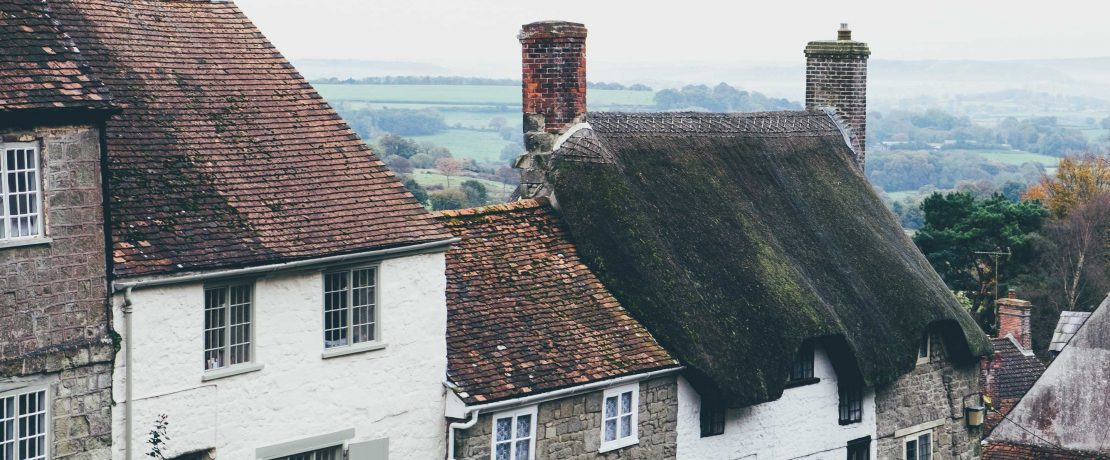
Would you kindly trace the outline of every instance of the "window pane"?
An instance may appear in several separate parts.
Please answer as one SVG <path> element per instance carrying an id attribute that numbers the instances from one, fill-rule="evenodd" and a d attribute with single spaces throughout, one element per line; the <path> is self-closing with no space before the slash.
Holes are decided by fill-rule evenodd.
<path id="1" fill-rule="evenodd" d="M 632 392 L 626 392 L 621 394 L 621 414 L 627 414 L 631 413 L 632 409 Z"/>
<path id="2" fill-rule="evenodd" d="M 521 440 L 516 442 L 516 449 L 515 460 L 529 460 L 530 440 Z"/>
<path id="3" fill-rule="evenodd" d="M 631 419 L 631 415 L 622 416 L 620 425 L 621 429 L 620 437 L 622 438 L 631 436 L 631 428 L 632 423 Z"/>
<path id="4" fill-rule="evenodd" d="M 931 434 L 922 434 L 918 439 L 918 451 L 919 453 L 918 458 L 921 460 L 926 460 L 930 459 L 931 451 Z"/>
<path id="5" fill-rule="evenodd" d="M 349 311 L 348 298 L 349 293 L 348 284 L 349 271 L 325 274 L 325 304 L 324 309 L 325 347 L 348 345 L 348 315 Z"/>
<path id="6" fill-rule="evenodd" d="M 510 455 L 510 451 L 511 443 L 506 442 L 497 444 L 495 448 L 495 460 L 511 460 Z"/>
<path id="7" fill-rule="evenodd" d="M 252 286 L 248 284 L 230 287 L 229 317 L 230 337 L 229 345 L 230 365 L 238 364 L 250 361 L 251 329 L 251 296 Z"/>
<path id="8" fill-rule="evenodd" d="M 917 444 L 916 440 L 910 440 L 905 443 L 905 460 L 917 460 Z"/>
<path id="9" fill-rule="evenodd" d="M 515 439 L 527 438 L 531 436 L 531 415 L 529 414 L 527 415 L 522 415 L 517 417 L 517 423 L 515 435 Z"/>
<path id="10" fill-rule="evenodd" d="M 375 340 L 374 333 L 375 312 L 374 269 L 363 269 L 352 271 L 352 343 L 371 341 Z"/>
<path id="11" fill-rule="evenodd" d="M 226 289 L 222 288 L 205 289 L 205 327 L 204 332 L 205 370 L 221 368 L 226 365 L 225 355 L 226 351 L 225 346 L 227 305 L 226 300 Z"/>
<path id="12" fill-rule="evenodd" d="M 617 396 L 613 396 L 605 399 L 604 412 L 604 418 L 612 418 L 617 416 Z"/>
<path id="13" fill-rule="evenodd" d="M 925 358 L 929 355 L 928 351 L 929 347 L 929 337 L 927 333 L 922 336 L 919 345 L 919 349 L 918 358 Z"/>
<path id="14" fill-rule="evenodd" d="M 499 442 L 511 440 L 512 436 L 512 417 L 508 417 L 504 418 L 496 419 L 496 423 L 495 432 L 496 430 L 495 440 Z"/>
<path id="15" fill-rule="evenodd" d="M 617 419 L 610 419 L 604 421 L 604 432 L 603 441 L 611 441 L 616 439 L 617 425 L 616 427 Z"/>

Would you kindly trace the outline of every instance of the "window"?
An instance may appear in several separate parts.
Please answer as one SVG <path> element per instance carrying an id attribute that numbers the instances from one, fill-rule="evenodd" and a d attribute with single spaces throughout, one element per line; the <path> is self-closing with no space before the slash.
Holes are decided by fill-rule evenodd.
<path id="1" fill-rule="evenodd" d="M 493 419 L 493 430 L 491 456 L 492 460 L 533 460 L 535 456 L 535 435 L 536 405 L 531 407 L 511 412 L 501 413 L 496 414 Z"/>
<path id="2" fill-rule="evenodd" d="M 723 434 L 725 430 L 726 408 L 720 401 L 703 397 L 701 401 L 700 413 L 701 437 L 706 437 L 719 435 Z"/>
<path id="3" fill-rule="evenodd" d="M 931 347 L 931 336 L 927 330 L 922 336 L 919 342 L 918 354 L 917 355 L 917 364 L 930 363 Z"/>
<path id="4" fill-rule="evenodd" d="M 603 394 L 602 439 L 600 450 L 602 452 L 616 449 L 638 443 L 638 384 L 632 384 L 605 390 Z"/>
<path id="5" fill-rule="evenodd" d="M 31 238 L 43 236 L 43 226 L 41 209 L 42 201 L 38 155 L 36 145 L 32 143 L 7 143 L 2 145 L 3 157 L 0 161 L 0 211 L 0 241 Z"/>
<path id="6" fill-rule="evenodd" d="M 904 460 L 931 460 L 932 456 L 931 437 L 931 432 L 921 432 L 904 438 Z"/>
<path id="7" fill-rule="evenodd" d="M 805 342 L 799 349 L 794 358 L 790 374 L 786 386 L 787 388 L 812 383 L 816 383 L 818 380 L 814 378 L 814 347 L 812 342 Z"/>
<path id="8" fill-rule="evenodd" d="M 852 440 L 847 443 L 847 460 L 870 460 L 870 445 L 871 439 L 870 435 L 865 437 Z"/>
<path id="9" fill-rule="evenodd" d="M 251 362 L 252 327 L 252 284 L 246 283 L 205 288 L 205 311 L 204 348 L 205 370 L 217 369 Z"/>
<path id="10" fill-rule="evenodd" d="M 0 395 L 0 460 L 38 460 L 47 458 L 49 446 L 47 438 L 47 432 L 49 425 L 47 411 L 47 389 L 21 390 L 16 392 Z"/>
<path id="11" fill-rule="evenodd" d="M 376 291 L 376 268 L 371 267 L 325 273 L 324 278 L 324 347 L 329 348 L 378 340 L 377 302 Z"/>
<path id="12" fill-rule="evenodd" d="M 343 453 L 342 446 L 334 446 L 312 451 L 273 459 L 274 460 L 343 460 Z"/>
<path id="13" fill-rule="evenodd" d="M 843 380 L 839 382 L 839 424 L 844 425 L 861 422 L 862 418 L 862 385 L 849 380 Z"/>

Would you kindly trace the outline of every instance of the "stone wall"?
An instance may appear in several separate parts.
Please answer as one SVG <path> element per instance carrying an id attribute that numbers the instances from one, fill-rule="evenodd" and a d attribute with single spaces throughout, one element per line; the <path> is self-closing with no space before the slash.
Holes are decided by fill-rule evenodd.
<path id="1" fill-rule="evenodd" d="M 934 460 L 967 460 L 980 458 L 980 428 L 970 429 L 966 427 L 964 415 L 964 396 L 978 393 L 979 366 L 973 364 L 957 364 L 948 359 L 948 352 L 940 334 L 933 333 L 930 362 L 918 364 L 912 372 L 905 374 L 892 384 L 878 387 L 876 397 L 877 433 L 877 458 L 902 458 L 903 438 L 895 438 L 896 431 L 940 420 L 941 425 L 932 429 Z"/>
<path id="2" fill-rule="evenodd" d="M 638 444 L 604 453 L 598 453 L 601 440 L 602 399 L 603 391 L 598 391 L 539 404 L 537 411 L 536 442 L 536 459 L 580 460 L 585 459 L 632 459 L 641 460 L 674 459 L 676 452 L 677 388 L 676 377 L 669 376 L 640 383 L 638 433 Z M 455 456 L 459 460 L 486 460 L 490 458 L 492 424 L 491 413 L 481 414 L 476 424 L 471 429 L 457 432 Z"/>
<path id="3" fill-rule="evenodd" d="M 0 386 L 16 381 L 51 382 L 53 459 L 109 458 L 111 403 L 111 368 L 114 352 L 108 329 L 107 289 L 99 129 L 93 126 L 66 126 L 18 130 L 8 128 L 0 132 L 5 142 L 36 142 L 39 147 L 47 240 L 31 245 L 0 245 L 0 325 Z"/>
<path id="4" fill-rule="evenodd" d="M 823 107 L 834 107 L 850 130 L 852 145 L 858 156 L 857 161 L 862 171 L 865 163 L 867 62 L 870 52 L 867 44 L 849 40 L 810 42 L 804 51 L 807 58 L 806 83 L 806 108 L 811 110 Z"/>

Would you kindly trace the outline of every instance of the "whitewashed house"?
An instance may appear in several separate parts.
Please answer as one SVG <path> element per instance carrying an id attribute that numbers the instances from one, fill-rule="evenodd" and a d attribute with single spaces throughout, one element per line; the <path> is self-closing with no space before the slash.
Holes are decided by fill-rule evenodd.
<path id="1" fill-rule="evenodd" d="M 51 17 L 88 59 L 87 72 L 104 82 L 121 110 L 105 122 L 102 143 L 106 151 L 112 328 L 120 334 L 112 379 L 112 458 L 131 460 L 147 457 L 149 433 L 162 414 L 168 423 L 167 458 L 330 459 L 440 458 L 444 454 L 445 288 L 444 255 L 452 239 L 232 2 L 219 1 L 105 0 L 49 0 L 44 3 Z"/>

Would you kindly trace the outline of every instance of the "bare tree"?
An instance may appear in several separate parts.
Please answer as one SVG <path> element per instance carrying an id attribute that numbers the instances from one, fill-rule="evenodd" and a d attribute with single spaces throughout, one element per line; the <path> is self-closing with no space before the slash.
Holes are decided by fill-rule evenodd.
<path id="1" fill-rule="evenodd" d="M 451 158 L 438 158 L 435 163 L 436 169 L 447 177 L 447 187 L 450 188 L 450 177 L 457 175 L 461 172 L 463 165 L 462 161 Z"/>
<path id="2" fill-rule="evenodd" d="M 1043 255 L 1046 270 L 1053 274 L 1054 282 L 1060 290 L 1059 301 L 1055 306 L 1058 310 L 1076 310 L 1087 292 L 1105 293 L 1110 287 L 1110 282 L 1106 279 L 1107 257 L 1107 236 L 1110 229 L 1110 192 L 1100 194 L 1073 208 L 1069 214 L 1058 219 L 1054 219 L 1045 227 L 1045 234 L 1051 243 Z"/>

